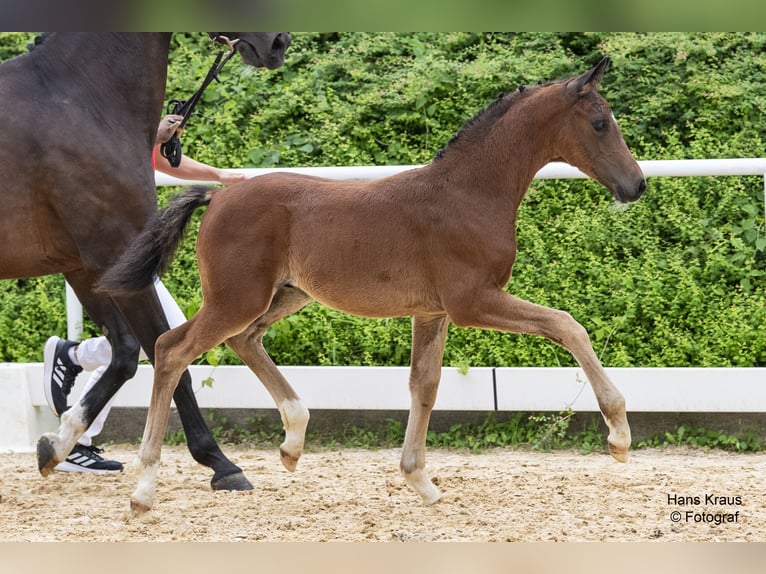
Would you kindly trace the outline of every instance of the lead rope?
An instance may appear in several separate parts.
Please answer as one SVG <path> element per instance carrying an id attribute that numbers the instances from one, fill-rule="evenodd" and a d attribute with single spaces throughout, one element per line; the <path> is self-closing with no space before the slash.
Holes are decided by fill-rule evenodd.
<path id="1" fill-rule="evenodd" d="M 198 90 L 196 90 L 188 100 L 170 100 L 168 107 L 168 113 L 184 116 L 178 129 L 182 129 L 186 125 L 205 89 L 214 79 L 220 82 L 218 75 L 224 66 L 235 53 L 238 39 L 232 40 L 224 36 L 215 36 L 214 41 L 220 41 L 226 44 L 229 50 L 224 58 L 225 50 L 219 53 Z M 162 156 L 166 158 L 172 167 L 176 168 L 180 165 L 182 154 L 182 148 L 179 136 L 175 133 L 168 141 L 161 144 L 160 149 Z"/>

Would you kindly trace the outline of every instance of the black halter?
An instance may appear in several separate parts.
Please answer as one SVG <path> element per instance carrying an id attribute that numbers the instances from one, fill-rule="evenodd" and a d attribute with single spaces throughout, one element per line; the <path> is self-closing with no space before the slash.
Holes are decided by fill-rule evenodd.
<path id="1" fill-rule="evenodd" d="M 220 34 L 210 33 L 212 39 L 228 45 L 228 51 L 224 58 L 225 50 L 220 51 L 201 85 L 188 100 L 170 100 L 168 106 L 168 113 L 184 116 L 178 128 L 183 128 L 192 114 L 205 89 L 213 80 L 220 81 L 218 75 L 224 66 L 235 53 L 238 39 L 232 40 Z M 178 167 L 181 161 L 182 153 L 181 142 L 176 132 L 171 138 L 160 146 L 160 152 L 169 162 L 172 167 Z"/>

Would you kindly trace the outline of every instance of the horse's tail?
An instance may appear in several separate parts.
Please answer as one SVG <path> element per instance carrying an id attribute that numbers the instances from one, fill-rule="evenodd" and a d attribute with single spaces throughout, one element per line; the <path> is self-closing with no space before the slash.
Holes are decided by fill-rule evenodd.
<path id="1" fill-rule="evenodd" d="M 98 290 L 116 294 L 139 291 L 152 285 L 155 277 L 163 274 L 172 260 L 185 234 L 186 229 L 196 208 L 210 204 L 210 187 L 194 186 L 183 191 L 173 198 L 170 203 L 148 222 L 144 229 L 134 240 L 113 266 L 106 271 L 98 283 Z"/>

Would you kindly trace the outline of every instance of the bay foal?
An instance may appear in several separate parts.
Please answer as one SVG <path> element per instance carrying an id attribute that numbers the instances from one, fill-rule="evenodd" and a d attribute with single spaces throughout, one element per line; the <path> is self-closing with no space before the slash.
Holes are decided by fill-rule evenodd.
<path id="1" fill-rule="evenodd" d="M 130 503 L 135 514 L 152 508 L 161 447 L 174 388 L 180 374 L 194 358 L 225 340 L 271 392 L 282 417 L 287 437 L 280 448 L 284 466 L 293 471 L 302 451 L 308 411 L 264 350 L 261 339 L 269 326 L 315 300 L 340 311 L 366 317 L 412 316 L 411 408 L 400 462 L 404 477 L 428 505 L 442 496 L 425 469 L 425 438 L 438 387 L 448 324 L 544 336 L 570 351 L 587 375 L 609 429 L 608 442 L 613 457 L 625 462 L 631 441 L 623 397 L 608 378 L 583 327 L 567 313 L 521 300 L 504 291 L 516 254 L 515 222 L 519 206 L 536 172 L 551 160 L 564 159 L 607 187 L 619 202 L 638 200 L 646 186 L 642 172 L 629 151 L 605 99 L 596 92 L 609 61 L 605 59 L 580 76 L 518 90 L 497 100 L 466 124 L 430 165 L 371 182 L 337 181 L 286 173 L 267 174 L 220 191 L 194 187 L 181 194 L 152 222 L 101 283 L 108 292 L 140 290 L 168 265 L 195 208 L 209 204 L 200 229 L 197 248 L 204 305 L 187 323 L 162 335 L 157 342 L 154 387 L 139 459 L 140 481 Z"/>

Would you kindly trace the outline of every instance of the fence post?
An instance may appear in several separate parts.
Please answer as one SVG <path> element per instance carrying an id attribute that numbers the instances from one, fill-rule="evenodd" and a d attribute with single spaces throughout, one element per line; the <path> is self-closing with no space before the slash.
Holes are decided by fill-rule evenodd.
<path id="1" fill-rule="evenodd" d="M 81 304 L 70 285 L 65 280 L 66 302 L 67 328 L 67 339 L 75 341 L 79 341 L 82 335 L 83 329 L 83 309 Z"/>

